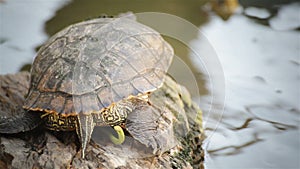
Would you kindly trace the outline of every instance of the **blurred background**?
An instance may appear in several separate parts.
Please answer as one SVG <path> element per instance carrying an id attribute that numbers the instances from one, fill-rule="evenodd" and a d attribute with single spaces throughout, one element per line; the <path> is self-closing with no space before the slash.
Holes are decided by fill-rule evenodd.
<path id="1" fill-rule="evenodd" d="M 207 137 L 202 147 L 207 151 L 205 165 L 206 169 L 217 168 L 300 168 L 300 133 L 299 129 L 300 119 L 300 2 L 296 0 L 177 0 L 90 0 L 83 1 L 77 0 L 0 0 L 0 74 L 15 73 L 22 70 L 29 70 L 38 49 L 49 37 L 68 25 L 106 14 L 115 16 L 121 13 L 126 13 L 130 11 L 134 13 L 153 12 L 160 12 L 175 15 L 186 20 L 196 26 L 199 30 L 187 37 L 188 44 L 184 44 L 175 38 L 165 36 L 166 40 L 171 43 L 179 59 L 175 60 L 170 70 L 170 74 L 176 76 L 176 80 L 187 87 L 192 94 L 193 98 L 204 111 L 204 127 Z M 211 76 L 207 70 L 220 69 L 224 75 L 224 85 L 221 90 L 211 90 Z M 220 65 L 200 65 L 194 53 L 201 54 L 196 56 L 216 57 Z M 218 95 L 218 91 L 225 94 L 225 100 L 222 96 L 218 101 L 211 103 L 212 94 Z M 204 40 L 213 50 L 213 56 L 205 50 Z M 184 31 L 175 26 L 167 28 L 174 31 Z M 193 78 L 188 78 L 187 73 L 193 76 Z M 213 106 L 216 111 L 210 111 Z"/>

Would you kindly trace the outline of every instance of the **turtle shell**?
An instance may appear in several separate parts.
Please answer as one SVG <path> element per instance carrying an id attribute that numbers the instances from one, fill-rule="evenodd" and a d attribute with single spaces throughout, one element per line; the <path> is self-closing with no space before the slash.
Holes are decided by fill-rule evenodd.
<path id="1" fill-rule="evenodd" d="M 72 25 L 59 32 L 51 38 L 46 43 L 39 51 L 33 63 L 31 74 L 31 83 L 27 98 L 24 104 L 24 108 L 28 110 L 39 111 L 50 113 L 56 113 L 67 116 L 72 115 L 78 115 L 79 113 L 88 114 L 96 111 L 100 111 L 111 104 L 131 95 L 153 91 L 160 87 L 163 83 L 165 75 L 171 63 L 173 56 L 173 48 L 161 37 L 159 33 L 150 28 L 131 19 L 125 18 L 99 18 Z"/>

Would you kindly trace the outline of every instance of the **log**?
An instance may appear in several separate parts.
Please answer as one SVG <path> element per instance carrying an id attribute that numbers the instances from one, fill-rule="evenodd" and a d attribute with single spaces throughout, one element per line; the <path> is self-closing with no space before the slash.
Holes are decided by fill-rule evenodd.
<path id="1" fill-rule="evenodd" d="M 127 133 L 125 141 L 122 145 L 117 145 L 104 138 L 115 133 L 110 133 L 111 129 L 103 127 L 93 133 L 93 136 L 87 148 L 85 160 L 81 158 L 79 141 L 75 132 L 56 132 L 45 129 L 39 116 L 28 116 L 27 112 L 22 109 L 22 105 L 29 87 L 29 72 L 19 72 L 21 73 L 6 75 L 0 75 L 0 168 L 50 168 L 80 168 L 84 169 L 93 168 L 186 168 L 203 168 L 204 154 L 201 146 L 204 136 L 202 126 L 202 112 L 194 102 L 192 102 L 190 95 L 184 87 L 179 85 L 169 77 L 167 77 L 163 86 L 150 95 L 151 107 L 146 107 L 144 112 L 139 112 L 143 117 L 135 116 L 132 120 L 131 128 L 128 123 L 128 129 L 133 133 L 139 134 L 139 129 L 143 129 L 154 136 L 154 142 L 147 140 L 149 138 L 136 139 Z M 153 126 L 153 120 L 147 120 L 148 116 L 141 113 L 153 113 L 152 107 L 159 108 L 160 112 L 169 112 L 160 117 L 157 122 L 157 126 L 164 124 L 166 129 L 159 128 L 150 133 L 147 126 Z M 154 133 L 163 133 L 160 135 L 153 135 Z"/>

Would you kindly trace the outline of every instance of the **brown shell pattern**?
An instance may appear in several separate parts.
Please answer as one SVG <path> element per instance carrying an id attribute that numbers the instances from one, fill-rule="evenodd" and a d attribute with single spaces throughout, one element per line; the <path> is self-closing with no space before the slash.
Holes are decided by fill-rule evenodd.
<path id="1" fill-rule="evenodd" d="M 148 27 L 130 19 L 124 18 L 99 18 L 72 25 L 59 32 L 51 38 L 39 51 L 34 61 L 31 73 L 31 86 L 26 100 L 24 106 L 26 109 L 60 113 L 63 115 L 75 115 L 79 113 L 89 113 L 103 109 L 111 104 L 131 95 L 153 91 L 160 87 L 163 83 L 164 77 L 171 63 L 173 56 L 173 50 L 169 44 L 161 37 L 159 33 Z"/>

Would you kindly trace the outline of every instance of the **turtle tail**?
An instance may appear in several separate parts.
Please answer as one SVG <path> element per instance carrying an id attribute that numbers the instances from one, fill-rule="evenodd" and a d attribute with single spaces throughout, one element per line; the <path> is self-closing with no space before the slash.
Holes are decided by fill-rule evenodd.
<path id="1" fill-rule="evenodd" d="M 90 114 L 87 115 L 81 114 L 76 118 L 78 118 L 78 122 L 77 124 L 76 131 L 80 141 L 81 145 L 82 152 L 81 157 L 83 158 L 85 157 L 85 153 L 86 149 L 91 137 L 95 124 L 93 120 L 93 116 Z"/>

